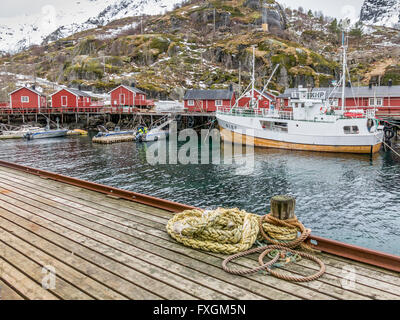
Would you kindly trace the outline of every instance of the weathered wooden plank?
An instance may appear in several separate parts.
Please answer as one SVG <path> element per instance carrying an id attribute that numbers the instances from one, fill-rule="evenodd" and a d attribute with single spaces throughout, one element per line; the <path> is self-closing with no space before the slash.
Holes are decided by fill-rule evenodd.
<path id="1" fill-rule="evenodd" d="M 196 282 L 193 280 L 194 272 L 189 272 L 189 279 L 183 276 L 182 273 L 187 271 L 184 267 L 175 265 L 170 261 L 161 258 L 154 261 L 155 257 L 145 253 L 132 246 L 106 235 L 72 222 L 68 220 L 42 210 L 36 209 L 34 215 L 30 210 L 30 206 L 13 200 L 8 197 L 6 203 L 4 195 L 0 195 L 0 207 L 17 214 L 26 214 L 30 215 L 31 220 L 39 217 L 48 221 L 46 227 L 51 229 L 54 225 L 63 230 L 63 235 L 97 250 L 100 249 L 103 254 L 111 256 L 115 259 L 122 260 L 127 264 L 144 273 L 158 278 L 161 281 L 168 283 L 187 291 L 200 298 L 205 299 L 228 299 L 230 297 L 205 286 L 206 279 L 202 278 Z M 223 286 L 212 278 L 210 286 Z M 150 261 L 144 260 L 146 258 Z M 172 269 L 175 269 L 173 273 Z"/>
<path id="2" fill-rule="evenodd" d="M 73 208 L 78 209 L 76 206 L 83 205 L 83 203 L 89 201 L 88 207 L 84 207 L 84 211 L 91 211 L 91 209 L 95 209 L 94 213 L 102 215 L 101 211 L 112 209 L 112 221 L 122 225 L 127 222 L 132 223 L 132 220 L 142 219 L 139 223 L 145 223 L 147 227 L 150 225 L 161 230 L 166 221 L 171 215 L 157 208 L 157 213 L 152 212 L 154 208 L 149 208 L 143 205 L 138 205 L 134 203 L 123 200 L 108 199 L 104 200 L 104 196 L 88 190 L 82 189 L 79 199 L 83 201 L 77 204 L 77 198 L 74 199 L 73 194 L 77 189 L 81 189 L 73 186 L 65 188 L 65 185 L 53 181 L 49 181 L 52 183 L 52 190 L 44 185 L 41 185 L 42 188 L 49 190 L 57 197 L 63 197 L 63 200 L 70 196 L 74 201 Z M 335 285 L 341 278 L 337 277 L 328 273 L 328 279 L 325 280 L 329 283 L 327 284 Z M 377 292 L 377 298 L 389 297 L 394 298 L 394 295 L 388 296 L 386 292 L 381 292 L 372 287 L 372 295 Z M 141 218 L 140 214 L 146 212 L 151 213 L 151 219 Z M 24 176 L 22 184 L 26 186 L 33 182 Z M 132 219 L 129 215 L 132 215 L 131 210 L 134 210 L 136 218 Z M 382 272 L 382 275 L 392 277 L 391 273 Z M 375 268 L 378 269 L 373 271 L 379 274 L 381 273 L 379 268 Z M 361 287 L 361 291 L 367 288 L 367 284 Z M 368 276 L 364 276 L 363 281 L 369 280 Z M 305 265 L 306 269 L 312 270 L 312 267 Z M 380 280 L 375 282 L 374 286 L 379 285 Z M 115 225 L 111 226 L 117 229 L 121 226 Z M 122 221 L 114 218 L 116 217 L 122 217 Z M 363 268 L 364 264 L 360 264 L 359 268 Z M 294 272 L 299 272 L 296 266 Z M 394 280 L 398 280 L 399 279 L 393 275 Z M 14 176 L 9 179 L 16 179 Z M 205 255 L 209 258 L 211 255 Z M 366 268 L 368 274 L 369 268 Z M 57 188 L 53 187 L 57 184 Z"/>
<path id="3" fill-rule="evenodd" d="M 144 275 L 128 267 L 93 250 L 87 248 L 77 243 L 31 221 L 0 208 L 0 217 L 3 217 L 2 221 L 8 221 L 7 227 L 22 236 L 27 230 L 35 235 L 28 238 L 36 245 L 47 244 L 51 242 L 43 239 L 49 239 L 53 243 L 57 243 L 57 247 L 66 252 L 65 262 L 69 263 L 73 263 L 77 258 L 79 262 L 89 260 L 89 261 L 108 271 L 118 273 L 117 277 L 121 277 L 135 283 L 144 284 L 148 290 L 158 293 L 166 299 L 192 299 L 195 297 L 189 295 L 152 278 Z M 158 296 L 144 294 L 143 299 L 141 291 L 133 289 L 134 290 L 131 294 L 141 300 L 146 299 L 156 300 Z M 103 280 L 99 271 L 92 273 L 93 277 L 101 276 L 97 279 Z M 105 283 L 114 279 L 112 277 L 104 279 Z M 54 247 L 49 246 L 48 249 L 51 253 Z M 59 255 L 61 251 L 57 250 L 53 253 Z M 122 286 L 122 290 L 125 288 Z"/>
<path id="4" fill-rule="evenodd" d="M 357 295 L 353 295 L 351 298 L 355 299 L 355 298 L 359 299 L 363 298 L 362 296 L 355 294 Z M 116 228 L 120 227 L 117 225 L 116 225 L 112 225 Z M 77 214 L 81 214 L 81 212 L 76 212 Z M 108 222 L 102 222 L 105 224 Z M 99 222 L 97 219 L 96 217 L 96 221 Z M 340 291 L 341 289 L 339 290 L 342 294 L 342 291 Z M 137 240 L 140 241 L 140 239 Z M 334 288 L 335 290 L 337 289 L 335 288 Z M 339 297 L 337 296 L 336 296 L 337 298 Z M 89 218 L 90 220 L 90 217 Z M 109 225 L 110 227 L 110 224 Z"/>
<path id="5" fill-rule="evenodd" d="M 3 172 L 1 166 L 0 172 L 2 172 L 1 176 L 10 180 L 15 179 L 14 182 L 21 184 L 39 186 L 50 192 L 56 191 L 60 191 L 65 195 L 71 196 L 76 200 L 82 199 L 86 201 L 88 195 L 94 203 L 102 202 L 102 205 L 106 207 L 110 204 L 121 205 L 130 209 L 137 210 L 143 212 L 150 213 L 153 215 L 163 217 L 167 217 L 171 216 L 171 213 L 164 210 L 148 206 L 131 201 L 121 200 L 116 200 L 111 198 L 107 198 L 104 194 L 98 193 L 94 191 L 85 189 L 51 180 L 44 180 L 38 177 L 39 176 L 30 175 L 26 173 L 13 170 L 13 172 Z M 84 197 L 80 196 L 84 193 Z"/>
<path id="6" fill-rule="evenodd" d="M 0 238 L 3 243 L 8 242 L 5 246 L 4 257 L 9 261 L 20 268 L 26 274 L 36 281 L 41 282 L 43 278 L 42 268 L 46 266 L 51 266 L 55 268 L 57 281 L 55 289 L 50 291 L 54 293 L 62 299 L 73 300 L 77 299 L 82 300 L 102 299 L 103 300 L 126 300 L 124 296 L 100 283 L 77 271 L 34 247 L 1 228 L 0 231 Z M 26 258 L 27 256 L 31 259 Z"/>
<path id="7" fill-rule="evenodd" d="M 199 270 L 205 271 L 213 276 L 220 275 L 220 279 L 226 280 L 230 276 L 223 272 L 221 269 L 222 260 L 218 259 L 217 268 L 215 268 L 210 270 L 210 266 L 204 266 L 202 270 L 201 267 Z M 136 246 L 138 246 L 140 242 L 143 248 L 151 252 L 154 252 L 154 246 L 144 242 L 140 239 L 144 236 L 139 234 L 134 241 Z M 181 259 L 180 263 L 184 265 L 189 263 L 197 268 L 202 265 L 202 260 L 204 259 L 198 260 L 194 265 L 191 261 L 187 261 L 188 256 L 184 259 L 178 255 L 173 255 L 175 260 L 179 257 Z M 290 284 L 285 286 L 291 287 L 292 292 L 296 292 L 297 296 L 300 289 L 297 285 Z M 99 218 L 97 217 L 93 220 L 90 215 L 85 215 L 90 221 L 99 223 Z M 164 250 L 164 251 L 159 253 L 160 256 L 171 256 L 170 252 Z M 124 225 L 122 230 L 120 225 L 114 224 L 114 228 L 120 228 L 122 232 L 126 232 L 127 230 Z M 161 240 L 153 237 L 147 240 L 151 242 L 157 243 Z M 277 288 L 282 288 L 282 281 L 274 281 Z M 318 294 L 318 297 L 322 299 L 326 299 L 330 297 L 323 294 Z M 237 277 L 231 277 L 231 281 L 237 285 Z M 103 225 L 111 226 L 109 221 L 103 221 Z M 276 292 L 274 296 L 272 293 L 273 289 L 272 288 L 268 290 L 271 292 L 272 298 L 276 298 Z M 303 298 L 310 296 L 310 292 L 305 292 Z M 261 287 L 259 290 L 259 294 L 262 294 L 263 289 L 265 293 L 265 288 Z M 281 292 L 277 292 L 284 296 L 281 298 L 288 298 L 287 293 L 286 296 Z M 74 212 L 79 215 L 81 215 L 84 213 L 81 211 Z M 87 226 L 93 227 L 93 223 L 87 223 L 86 221 Z M 131 231 L 136 232 L 137 226 Z M 121 235 L 117 233 L 115 235 L 117 238 Z M 194 253 L 192 257 L 196 257 L 198 254 Z M 66 212 L 60 213 L 65 217 Z M 34 200 L 30 200 L 29 203 L 33 203 Z M 127 241 L 131 241 L 131 239 L 127 238 Z M 129 232 L 130 236 L 133 233 Z M 12 194 L 8 195 L 12 197 Z M 253 287 L 256 285 L 252 285 L 252 289 Z M 113 231 L 108 231 L 109 233 Z M 162 227 L 164 228 L 164 224 Z M 164 234 L 166 234 L 164 230 Z M 54 208 L 53 211 L 54 214 Z"/>
<path id="8" fill-rule="evenodd" d="M 3 301 L 20 300 L 24 300 L 24 298 L 19 294 L 11 287 L 3 281 L 0 278 L 0 301 L 3 300 Z"/>
<path id="9" fill-rule="evenodd" d="M 12 284 L 13 288 L 24 296 L 30 300 L 60 300 L 56 296 L 43 288 L 40 284 L 35 282 L 24 274 L 18 269 L 5 260 L 0 256 L 0 275 L 1 279 L 8 283 Z"/>
<path id="10" fill-rule="evenodd" d="M 347 261 L 338 257 L 334 257 L 330 255 L 326 255 L 329 260 L 336 265 L 341 263 L 338 260 L 343 262 L 346 261 L 347 265 L 352 265 L 356 266 L 356 270 L 358 275 L 363 275 L 367 277 L 369 276 L 373 279 L 379 278 L 379 280 L 390 283 L 391 284 L 400 286 L 400 278 L 397 273 L 386 270 L 380 268 L 359 263 L 352 261 Z M 141 210 L 147 206 L 139 205 L 135 204 L 131 205 L 131 202 L 125 201 L 118 201 L 114 202 L 108 201 L 110 202 L 106 202 L 107 206 L 119 211 L 127 211 L 128 214 L 135 214 L 133 213 L 128 213 L 130 209 L 126 208 L 131 208 L 136 211 L 139 206 Z M 80 198 L 85 200 L 94 201 L 89 205 L 95 208 L 98 202 L 102 204 L 102 197 L 103 196 L 89 190 L 79 189 L 83 192 L 80 193 Z M 151 219 L 161 223 L 169 217 L 169 213 L 165 217 L 160 219 L 155 218 Z M 60 191 L 65 194 L 64 188 L 60 187 Z M 376 282 L 373 281 L 369 284 L 375 285 Z M 150 216 L 154 217 L 154 214 L 145 217 L 147 218 Z M 72 186 L 71 190 L 77 187 Z M 158 217 L 162 217 L 164 215 L 158 215 Z M 114 208 L 118 206 L 118 209 Z M 55 181 L 54 183 L 58 185 Z M 160 211 L 162 210 L 156 209 Z"/>
<path id="11" fill-rule="evenodd" d="M 40 178 L 39 181 L 22 177 L 14 177 L 6 175 L 1 175 L 0 177 L 3 178 L 5 183 L 17 184 L 20 187 L 26 187 L 33 191 L 36 190 L 56 195 L 68 201 L 72 201 L 78 203 L 80 203 L 86 207 L 94 207 L 99 204 L 104 208 L 115 209 L 116 207 L 120 207 L 121 211 L 129 213 L 139 213 L 141 214 L 146 213 L 150 214 L 145 218 L 152 220 L 159 218 L 169 219 L 172 215 L 171 213 L 157 208 L 150 207 L 137 203 L 124 200 L 118 200 L 107 198 L 104 194 L 100 194 L 93 191 L 80 188 L 64 184 L 49 180 L 45 182 Z M 36 179 L 39 179 L 35 176 Z"/>

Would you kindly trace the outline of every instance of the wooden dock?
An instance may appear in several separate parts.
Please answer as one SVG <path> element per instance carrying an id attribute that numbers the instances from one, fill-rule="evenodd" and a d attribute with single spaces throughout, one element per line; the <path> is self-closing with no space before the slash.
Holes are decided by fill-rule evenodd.
<path id="1" fill-rule="evenodd" d="M 327 273 L 318 281 L 303 284 L 287 282 L 262 274 L 240 277 L 225 273 L 220 266 L 225 256 L 197 251 L 178 244 L 169 237 L 165 229 L 166 223 L 172 216 L 171 210 L 156 208 L 162 206 L 155 203 L 155 207 L 143 204 L 141 198 L 132 196 L 132 201 L 115 196 L 91 190 L 89 185 L 82 187 L 56 181 L 39 171 L 30 173 L 0 165 L 0 299 L 10 300 L 19 299 L 113 299 L 156 300 L 161 299 L 178 300 L 197 299 L 218 300 L 245 299 L 249 300 L 350 299 L 362 300 L 369 299 L 381 299 L 400 300 L 400 273 L 324 253 L 319 256 L 327 264 Z M 296 275 L 306 275 L 315 272 L 317 266 L 306 260 L 289 267 Z M 43 287 L 44 277 L 48 274 L 44 268 L 55 271 L 55 284 L 47 289 Z M 257 266 L 256 256 L 237 261 L 239 266 Z M 355 283 L 349 283 L 348 270 L 355 271 Z M 165 207 L 173 205 L 166 202 Z"/>

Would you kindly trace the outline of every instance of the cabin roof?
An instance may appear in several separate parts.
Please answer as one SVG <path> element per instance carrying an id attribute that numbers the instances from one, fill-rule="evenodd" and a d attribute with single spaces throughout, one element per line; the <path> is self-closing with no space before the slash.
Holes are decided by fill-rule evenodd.
<path id="1" fill-rule="evenodd" d="M 32 88 L 26 87 L 21 87 L 15 90 L 8 94 L 11 95 L 23 89 L 27 89 L 40 96 L 44 96 L 44 94 Z"/>
<path id="2" fill-rule="evenodd" d="M 186 91 L 184 98 L 184 100 L 231 100 L 233 96 L 234 92 L 229 90 L 200 90 L 196 89 L 194 90 L 190 90 Z"/>
<path id="3" fill-rule="evenodd" d="M 388 97 L 400 97 L 400 86 L 374 86 L 371 88 L 368 86 L 364 86 L 362 87 L 346 87 L 345 92 L 346 98 L 370 98 L 377 97 L 381 98 Z M 313 88 L 310 92 L 317 92 L 321 91 L 326 92 L 327 97 L 336 98 L 341 98 L 342 94 L 341 88 L 325 87 L 319 88 Z M 292 93 L 297 91 L 297 88 L 287 88 L 284 93 L 278 96 L 278 98 L 290 98 Z"/>
<path id="4" fill-rule="evenodd" d="M 91 97 L 90 95 L 80 90 L 71 88 L 63 88 L 59 90 L 51 95 L 52 96 L 53 96 L 58 93 L 64 90 L 65 90 L 71 93 L 76 96 L 85 97 Z"/>
<path id="5" fill-rule="evenodd" d="M 117 87 L 110 91 L 108 94 L 110 94 L 114 91 L 121 87 L 123 87 L 128 90 L 132 92 L 146 95 L 146 93 L 145 92 L 141 90 L 136 87 L 121 85 Z"/>

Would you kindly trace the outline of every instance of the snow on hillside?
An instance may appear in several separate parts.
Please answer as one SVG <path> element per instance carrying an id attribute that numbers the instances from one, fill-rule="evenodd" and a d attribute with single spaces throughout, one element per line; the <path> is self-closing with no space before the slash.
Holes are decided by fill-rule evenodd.
<path id="1" fill-rule="evenodd" d="M 41 44 L 44 40 L 53 41 L 81 31 L 105 25 L 114 20 L 132 16 L 161 14 L 173 9 L 174 5 L 184 2 L 181 0 L 82 0 L 76 1 L 65 1 L 64 5 L 56 7 L 50 5 L 44 6 L 39 14 L 27 15 L 5 18 L 0 18 L 0 52 L 7 52 L 14 53 L 19 51 L 34 44 Z"/>
<path id="2" fill-rule="evenodd" d="M 361 11 L 360 19 L 363 23 L 371 25 L 382 26 L 393 28 L 400 28 L 400 0 L 365 0 L 363 5 Z"/>

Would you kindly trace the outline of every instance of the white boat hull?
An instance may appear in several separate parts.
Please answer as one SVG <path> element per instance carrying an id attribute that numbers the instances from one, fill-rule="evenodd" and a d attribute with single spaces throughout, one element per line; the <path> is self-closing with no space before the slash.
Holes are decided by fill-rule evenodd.
<path id="1" fill-rule="evenodd" d="M 258 117 L 218 114 L 217 117 L 221 132 L 222 137 L 233 142 L 246 144 L 246 140 L 254 140 L 247 143 L 254 143 L 255 146 L 285 149 L 330 152 L 363 153 L 373 153 L 378 152 L 382 144 L 383 136 L 383 132 L 378 132 L 372 133 L 368 131 L 365 119 L 341 119 L 331 122 L 319 122 L 277 119 L 272 117 Z M 360 129 L 358 134 L 345 134 L 343 130 L 344 126 L 356 126 Z M 278 128 L 267 129 L 262 126 L 264 122 L 282 124 L 283 128 Z"/>
<path id="2" fill-rule="evenodd" d="M 67 136 L 68 130 L 49 130 L 47 131 L 41 131 L 28 133 L 24 136 L 28 139 L 31 140 L 41 139 L 52 138 L 63 137 Z"/>

